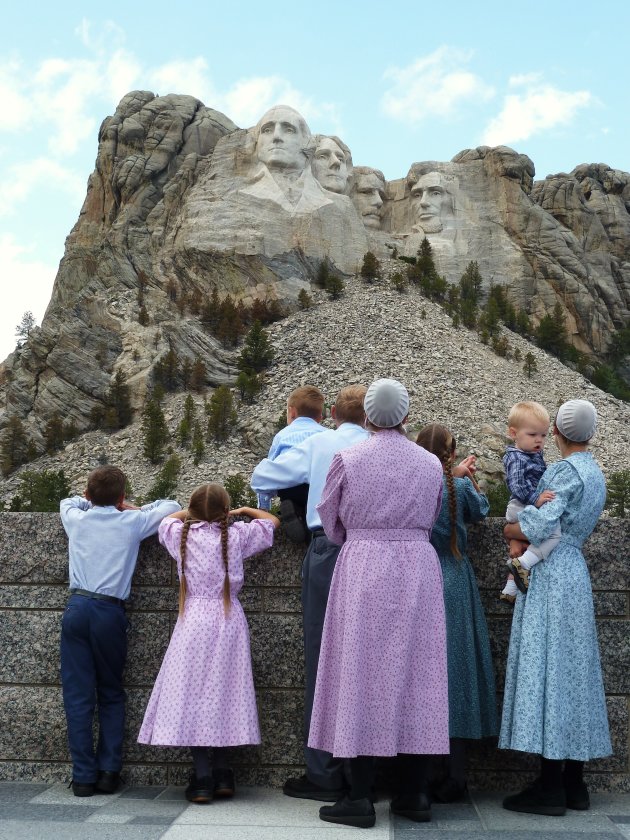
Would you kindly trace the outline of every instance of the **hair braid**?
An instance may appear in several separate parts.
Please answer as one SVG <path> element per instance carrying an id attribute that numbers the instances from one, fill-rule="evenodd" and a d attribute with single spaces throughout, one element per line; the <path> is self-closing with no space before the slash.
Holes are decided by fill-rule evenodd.
<path id="1" fill-rule="evenodd" d="M 450 535 L 450 544 L 451 552 L 456 559 L 461 559 L 462 556 L 458 546 L 457 535 L 457 499 L 451 467 L 452 466 L 450 454 L 443 462 L 443 468 L 447 486 L 451 530 Z"/>
<path id="2" fill-rule="evenodd" d="M 222 554 L 225 570 L 225 575 L 223 589 L 223 596 L 224 610 L 226 615 L 230 612 L 231 600 L 229 574 L 228 539 L 228 517 L 226 512 L 219 520 L 221 532 L 221 540 Z"/>
<path id="3" fill-rule="evenodd" d="M 181 567 L 179 593 L 179 615 L 182 615 L 184 611 L 187 588 L 186 584 L 185 569 L 186 544 L 189 530 L 193 520 L 189 518 L 185 520 L 182 531 L 180 542 L 180 549 Z"/>

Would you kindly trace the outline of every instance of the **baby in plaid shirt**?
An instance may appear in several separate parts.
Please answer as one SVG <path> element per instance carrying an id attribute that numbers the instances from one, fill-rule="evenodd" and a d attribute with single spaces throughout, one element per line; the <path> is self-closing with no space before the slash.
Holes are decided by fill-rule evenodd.
<path id="1" fill-rule="evenodd" d="M 526 401 L 513 405 L 508 418 L 508 436 L 514 440 L 514 445 L 508 447 L 503 459 L 506 481 L 511 497 L 506 512 L 506 521 L 517 522 L 519 513 L 526 506 L 532 504 L 538 507 L 554 498 L 555 494 L 548 490 L 539 495 L 536 488 L 546 468 L 543 451 L 550 421 L 547 411 L 538 402 Z M 553 534 L 538 546 L 530 545 L 520 557 L 512 558 L 507 564 L 511 573 L 501 594 L 501 599 L 513 603 L 519 590 L 526 594 L 529 583 L 529 571 L 541 560 L 546 559 L 559 542 L 561 535 L 559 524 Z"/>

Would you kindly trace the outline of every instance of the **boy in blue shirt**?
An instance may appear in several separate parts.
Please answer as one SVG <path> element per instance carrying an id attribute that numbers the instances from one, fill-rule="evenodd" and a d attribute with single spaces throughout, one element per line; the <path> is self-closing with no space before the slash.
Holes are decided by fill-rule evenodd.
<path id="1" fill-rule="evenodd" d="M 321 425 L 324 413 L 324 396 L 320 390 L 314 386 L 306 385 L 292 391 L 287 400 L 287 425 L 276 434 L 269 450 L 268 459 L 273 461 L 283 452 L 298 445 L 311 436 L 325 430 Z M 306 524 L 306 511 L 309 484 L 301 484 L 297 486 L 268 492 L 258 491 L 258 508 L 269 511 L 272 499 L 276 494 L 280 499 L 280 514 L 282 529 L 293 542 L 302 543 L 308 539 L 309 534 Z"/>
<path id="2" fill-rule="evenodd" d="M 69 540 L 69 600 L 62 619 L 61 636 L 61 676 L 69 746 L 73 764 L 72 787 L 75 796 L 90 796 L 94 793 L 113 793 L 119 786 L 124 728 L 125 698 L 122 681 L 127 651 L 127 621 L 125 609 L 141 540 L 155 533 L 162 518 L 181 509 L 178 502 L 158 500 L 139 509 L 125 502 L 125 473 L 110 465 L 94 469 L 89 475 L 84 498 L 78 496 L 62 500 L 60 504 L 61 519 Z M 98 704 L 99 734 L 96 755 L 93 746 L 93 718 Z"/>

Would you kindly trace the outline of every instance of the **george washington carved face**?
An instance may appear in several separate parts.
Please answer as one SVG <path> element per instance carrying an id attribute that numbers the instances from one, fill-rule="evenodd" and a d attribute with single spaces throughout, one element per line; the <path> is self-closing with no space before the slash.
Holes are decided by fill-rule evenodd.
<path id="1" fill-rule="evenodd" d="M 281 170 L 285 172 L 301 172 L 305 167 L 307 160 L 305 151 L 311 136 L 307 125 L 299 113 L 287 106 L 275 106 L 268 111 L 258 123 L 256 131 L 257 135 L 256 150 L 258 159 L 271 170 Z"/>

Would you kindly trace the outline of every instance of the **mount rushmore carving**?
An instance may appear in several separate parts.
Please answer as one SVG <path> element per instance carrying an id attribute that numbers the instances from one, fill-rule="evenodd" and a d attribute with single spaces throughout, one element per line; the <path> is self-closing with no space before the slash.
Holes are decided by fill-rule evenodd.
<path id="1" fill-rule="evenodd" d="M 630 313 L 630 174 L 593 163 L 534 182 L 534 165 L 528 157 L 506 147 L 466 149 L 449 161 L 415 162 L 398 179 L 389 181 L 373 166 L 355 165 L 350 149 L 340 137 L 314 133 L 300 114 L 286 105 L 274 105 L 251 129 L 239 129 L 229 118 L 191 97 L 133 91 L 101 125 L 97 160 L 79 218 L 68 239 L 46 317 L 24 349 L 4 362 L 11 382 L 3 386 L 4 414 L 49 416 L 55 409 L 70 415 L 80 429 L 86 427 L 92 405 L 103 398 L 114 370 L 122 368 L 131 380 L 143 383 L 161 352 L 171 347 L 183 358 L 206 357 L 210 383 L 232 381 L 231 355 L 193 319 L 178 319 L 170 293 L 208 300 L 215 289 L 250 304 L 255 298 L 272 297 L 291 307 L 325 258 L 339 273 L 356 273 L 368 249 L 381 258 L 415 255 L 425 235 L 430 241 L 439 272 L 456 284 L 470 260 L 477 260 L 485 284 L 508 285 L 510 299 L 537 321 L 560 301 L 574 345 L 586 352 L 602 354 L 612 332 L 626 322 Z M 138 323 L 138 299 L 141 291 L 148 324 Z"/>

